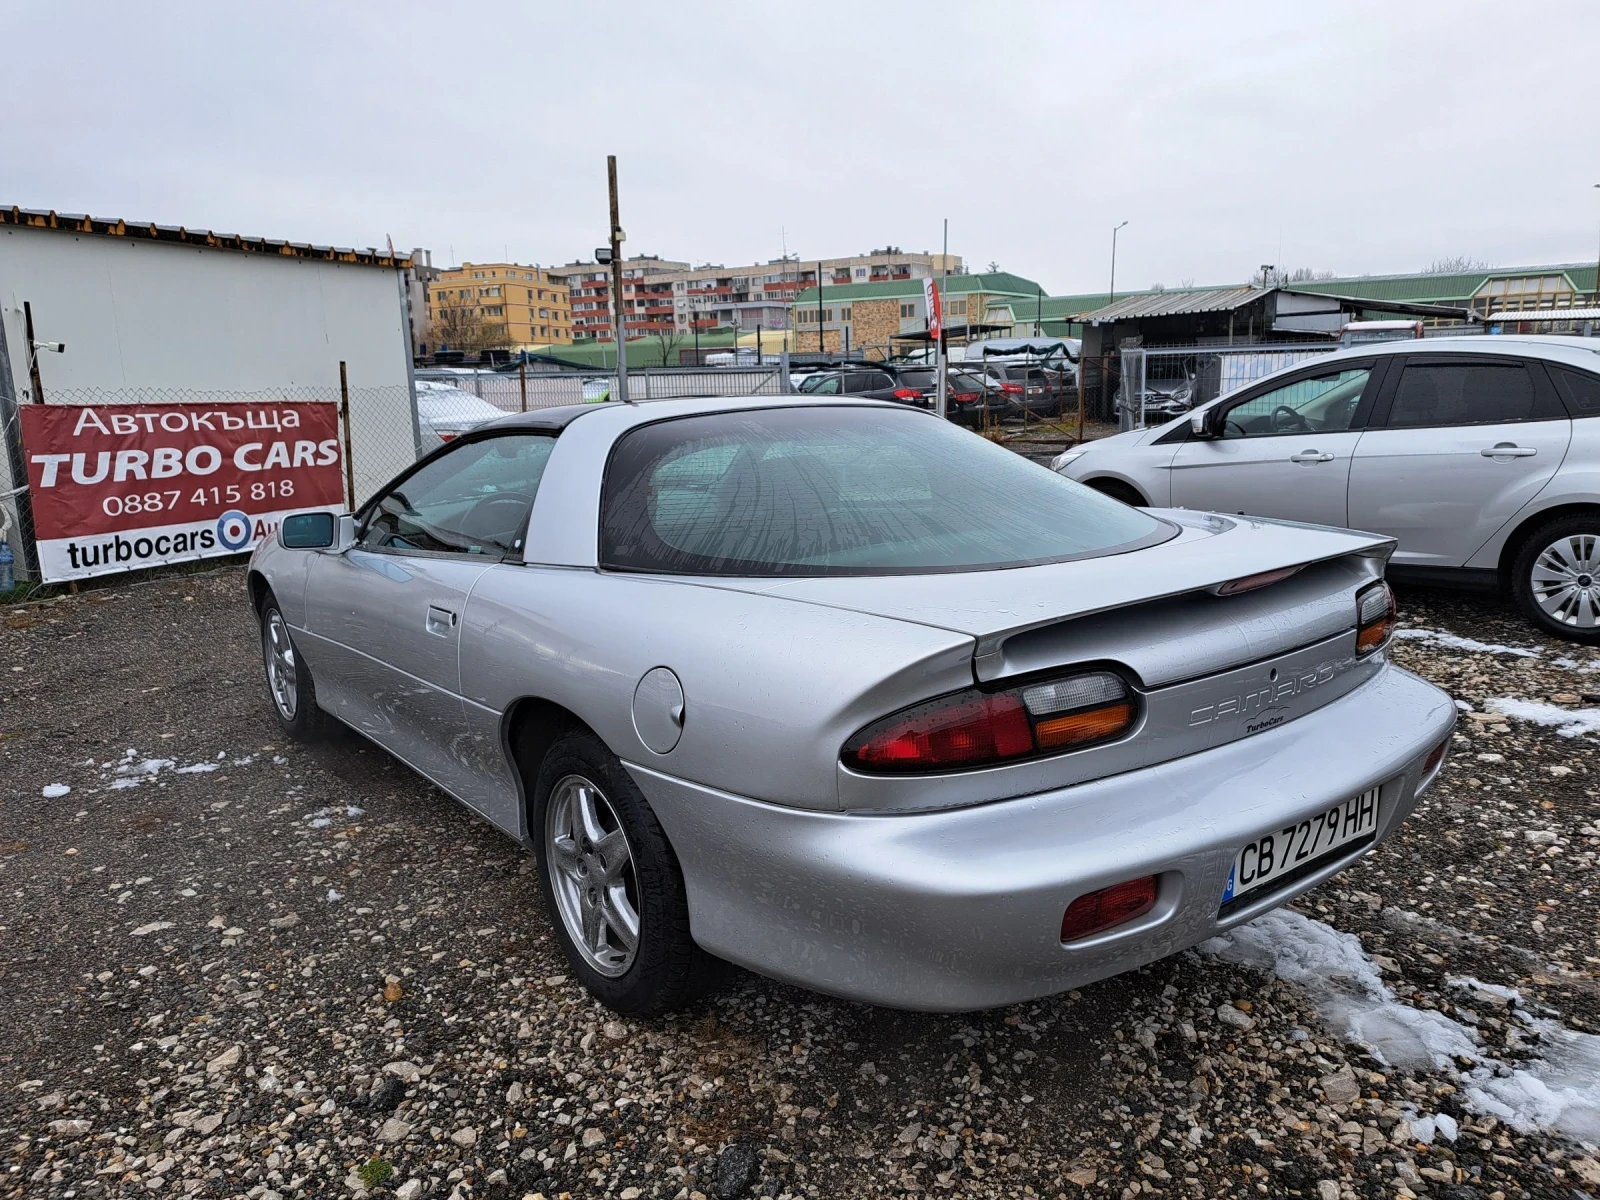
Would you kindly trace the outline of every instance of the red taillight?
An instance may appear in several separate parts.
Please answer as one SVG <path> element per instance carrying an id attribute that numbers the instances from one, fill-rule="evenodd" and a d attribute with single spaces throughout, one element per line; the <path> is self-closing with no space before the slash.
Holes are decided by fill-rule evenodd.
<path id="1" fill-rule="evenodd" d="M 1017 696 L 1006 694 L 972 696 L 954 703 L 937 703 L 920 706 L 886 722 L 849 754 L 855 765 L 871 769 L 958 767 L 1013 757 L 1033 751 L 1033 735 L 1025 708 Z"/>
<path id="2" fill-rule="evenodd" d="M 456 439 L 459 435 L 454 432 L 439 432 L 438 436 L 442 442 L 448 442 Z"/>
<path id="3" fill-rule="evenodd" d="M 1427 775 L 1433 772 L 1441 763 L 1447 750 L 1449 739 L 1447 738 L 1432 749 L 1425 760 L 1423 768 L 1423 775 Z"/>
<path id="4" fill-rule="evenodd" d="M 1130 921 L 1151 911 L 1156 903 L 1159 876 L 1151 875 L 1116 884 L 1079 897 L 1065 910 L 1061 926 L 1061 942 L 1071 942 L 1085 938 Z"/>
<path id="5" fill-rule="evenodd" d="M 1387 583 L 1381 581 L 1370 586 L 1357 595 L 1358 612 L 1356 653 L 1358 657 L 1367 655 L 1383 647 L 1391 637 L 1397 622 L 1396 606 L 1392 592 Z"/>
<path id="6" fill-rule="evenodd" d="M 892 394 L 895 399 L 906 400 L 918 398 L 922 393 L 914 389 L 904 388 L 894 389 Z"/>
<path id="7" fill-rule="evenodd" d="M 1097 671 L 993 693 L 970 689 L 902 710 L 860 731 L 845 747 L 842 758 L 847 766 L 870 773 L 917 773 L 978 766 L 1085 746 L 1120 736 L 1133 726 L 1136 714 L 1135 700 L 1120 677 L 1110 672 Z"/>
<path id="8" fill-rule="evenodd" d="M 1000 389 L 1002 393 L 1016 395 L 1022 394 L 1024 390 L 1023 385 L 1016 383 L 1007 382 L 1000 385 Z"/>

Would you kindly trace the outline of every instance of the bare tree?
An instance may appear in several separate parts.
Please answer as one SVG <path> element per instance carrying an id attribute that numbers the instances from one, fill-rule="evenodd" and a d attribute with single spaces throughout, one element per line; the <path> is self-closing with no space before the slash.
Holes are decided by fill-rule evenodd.
<path id="1" fill-rule="evenodd" d="M 986 271 L 989 273 L 998 273 L 1001 269 L 997 261 L 992 260 L 987 264 Z"/>
<path id="2" fill-rule="evenodd" d="M 1449 274 L 1469 272 L 1489 269 L 1489 264 L 1482 260 L 1466 255 L 1440 257 L 1422 269 L 1421 274 Z"/>
<path id="3" fill-rule="evenodd" d="M 677 365 L 677 351 L 687 338 L 684 328 L 674 325 L 666 332 L 658 335 L 658 347 L 661 366 Z"/>
<path id="4" fill-rule="evenodd" d="M 476 306 L 456 307 L 439 307 L 428 331 L 429 339 L 439 346 L 467 352 L 477 352 L 508 347 L 511 343 L 507 325 L 487 321 Z"/>
<path id="5" fill-rule="evenodd" d="M 1326 280 L 1336 278 L 1335 272 L 1302 267 L 1287 269 L 1264 264 L 1251 278 L 1251 287 L 1280 287 L 1293 283 Z"/>

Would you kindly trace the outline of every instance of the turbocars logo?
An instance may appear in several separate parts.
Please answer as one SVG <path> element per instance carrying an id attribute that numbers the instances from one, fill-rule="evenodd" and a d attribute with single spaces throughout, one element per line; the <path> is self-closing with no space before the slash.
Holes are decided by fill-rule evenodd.
<path id="1" fill-rule="evenodd" d="M 226 511 L 218 520 L 216 527 L 216 536 L 219 543 L 229 551 L 239 551 L 248 546 L 253 538 L 254 530 L 250 519 L 247 514 L 237 510 Z"/>

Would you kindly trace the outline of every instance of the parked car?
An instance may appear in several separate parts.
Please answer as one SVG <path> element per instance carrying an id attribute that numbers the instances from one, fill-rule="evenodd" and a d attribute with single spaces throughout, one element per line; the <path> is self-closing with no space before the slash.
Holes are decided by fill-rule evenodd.
<path id="1" fill-rule="evenodd" d="M 798 389 L 801 394 L 824 396 L 847 395 L 865 399 L 891 400 L 916 407 L 926 408 L 932 406 L 919 386 L 899 380 L 892 371 L 873 367 L 824 371 L 814 373 L 801 382 Z"/>
<path id="2" fill-rule="evenodd" d="M 996 384 L 1012 412 L 1017 413 L 1059 414 L 1062 406 L 1062 393 L 1060 380 L 1040 366 L 1006 365 L 989 365 L 984 371 Z"/>
<path id="3" fill-rule="evenodd" d="M 973 371 L 951 369 L 948 373 L 947 396 L 947 415 L 950 420 L 975 428 L 996 420 L 1008 410 L 1009 405 L 995 380 Z"/>
<path id="4" fill-rule="evenodd" d="M 1439 769 L 1456 717 L 1447 695 L 1387 661 L 1394 607 L 1382 573 L 1392 542 L 1370 535 L 1195 513 L 1137 511 L 917 410 L 831 398 L 746 397 L 564 407 L 509 416 L 457 439 L 393 479 L 353 514 L 291 514 L 254 555 L 246 578 L 260 627 L 270 706 L 290 737 L 314 737 L 336 720 L 359 730 L 534 852 L 550 921 L 576 975 L 603 1004 L 636 1014 L 680 1005 L 715 980 L 718 959 L 858 1001 L 929 1010 L 981 1009 L 1057 992 L 1166 956 L 1278 905 L 1334 875 L 1398 828 Z"/>
<path id="5" fill-rule="evenodd" d="M 1334 352 L 1275 373 L 1170 423 L 1074 447 L 1054 460 L 1057 470 L 1130 503 L 1218 510 L 1369 530 L 1398 540 L 1391 573 L 1430 580 L 1507 586 L 1532 624 L 1549 632 L 1592 644 L 1600 640 L 1600 345 L 1590 339 L 1504 336 L 1378 342 Z"/>
<path id="6" fill-rule="evenodd" d="M 468 391 L 445 383 L 427 380 L 415 380 L 418 422 L 425 452 L 452 440 L 488 421 L 504 416 L 503 410 Z"/>

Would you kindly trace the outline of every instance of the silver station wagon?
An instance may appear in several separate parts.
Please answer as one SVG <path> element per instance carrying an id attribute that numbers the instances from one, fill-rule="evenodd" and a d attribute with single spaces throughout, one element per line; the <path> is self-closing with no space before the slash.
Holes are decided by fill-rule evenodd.
<path id="1" fill-rule="evenodd" d="M 292 736 L 311 738 L 338 720 L 379 744 L 535 853 L 551 921 L 577 974 L 598 999 L 624 1013 L 660 1012 L 702 993 L 726 962 L 848 998 L 921 1010 L 972 1010 L 1054 993 L 1167 956 L 1275 906 L 1335 874 L 1399 826 L 1439 770 L 1455 720 L 1449 697 L 1387 661 L 1395 610 L 1383 572 L 1394 543 L 1383 537 L 1230 516 L 1129 508 L 923 412 L 898 405 L 819 397 L 608 403 L 512 416 L 466 433 L 395 479 L 354 514 L 298 513 L 255 553 L 248 574 L 274 712 Z"/>
<path id="2" fill-rule="evenodd" d="M 1273 374 L 1159 428 L 1131 432 L 1073 448 L 1054 460 L 1058 471 L 1129 503 L 1243 513 L 1370 530 L 1398 541 L 1390 572 L 1397 578 L 1507 586 L 1533 625 L 1573 640 L 1600 643 L 1600 340 L 1566 337 L 1481 336 L 1388 342 L 1335 352 Z"/>

